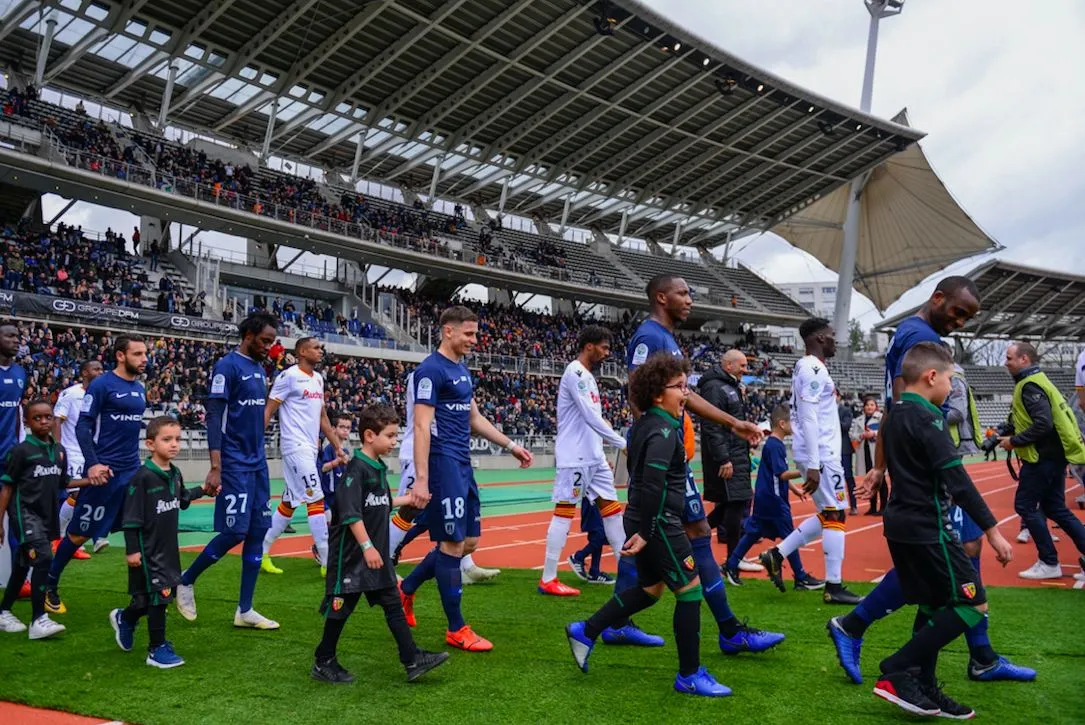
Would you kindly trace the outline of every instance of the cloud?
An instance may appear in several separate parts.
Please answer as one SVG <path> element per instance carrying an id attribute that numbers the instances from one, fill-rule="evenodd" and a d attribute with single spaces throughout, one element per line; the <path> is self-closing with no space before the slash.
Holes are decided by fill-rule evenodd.
<path id="1" fill-rule="evenodd" d="M 1085 114 L 1085 93 L 1081 93 L 1080 70 L 1085 64 L 1085 3 L 1057 0 L 1031 5 L 1005 0 L 978 3 L 910 1 L 899 16 L 881 22 L 872 111 L 886 118 L 907 106 L 911 123 L 929 134 L 922 144 L 934 168 L 966 211 L 1007 250 L 999 256 L 1026 264 L 1085 274 L 1085 212 L 1079 200 L 1085 195 L 1085 145 L 1080 143 L 1080 120 Z M 822 0 L 816 3 L 787 0 L 642 0 L 648 5 L 735 55 L 830 98 L 857 107 L 861 90 L 869 17 L 857 0 Z M 767 235 L 738 255 L 772 280 L 785 282 L 805 273 L 807 280 L 828 279 L 836 275 L 804 254 Z M 891 311 L 902 309 L 929 293 L 930 282 L 901 301 Z M 856 295 L 852 314 L 873 308 Z"/>

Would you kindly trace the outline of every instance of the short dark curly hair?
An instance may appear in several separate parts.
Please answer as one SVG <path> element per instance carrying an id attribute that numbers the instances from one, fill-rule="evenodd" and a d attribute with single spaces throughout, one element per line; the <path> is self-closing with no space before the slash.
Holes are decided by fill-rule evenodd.
<path id="1" fill-rule="evenodd" d="M 682 374 L 690 374 L 690 363 L 684 358 L 675 357 L 664 351 L 653 355 L 629 375 L 629 395 L 634 405 L 641 411 L 645 411 L 652 407 L 656 398 L 662 395 L 667 384 L 674 378 Z"/>

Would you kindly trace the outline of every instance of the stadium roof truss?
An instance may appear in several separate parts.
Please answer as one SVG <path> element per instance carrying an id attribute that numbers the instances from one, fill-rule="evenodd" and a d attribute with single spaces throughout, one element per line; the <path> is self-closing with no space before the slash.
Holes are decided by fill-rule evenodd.
<path id="1" fill-rule="evenodd" d="M 924 136 L 920 131 L 832 102 L 742 61 L 631 0 L 171 0 L 0 0 L 0 65 L 31 72 L 48 17 L 57 21 L 44 76 L 48 84 L 141 113 L 160 107 L 172 66 L 177 74 L 168 105 L 168 122 L 255 149 L 301 159 L 352 179 L 363 177 L 496 208 L 504 197 L 506 210 L 555 222 L 566 213 L 568 224 L 688 244 L 717 245 L 728 233 L 767 228 L 884 161 Z"/>
<path id="2" fill-rule="evenodd" d="M 981 312 L 956 334 L 976 338 L 1029 339 L 1049 342 L 1085 340 L 1085 277 L 1046 271 L 999 260 L 993 260 L 980 265 L 967 275 L 975 282 L 980 292 Z M 914 308 L 886 320 L 879 329 L 892 330 L 905 318 L 914 314 L 918 308 Z"/>

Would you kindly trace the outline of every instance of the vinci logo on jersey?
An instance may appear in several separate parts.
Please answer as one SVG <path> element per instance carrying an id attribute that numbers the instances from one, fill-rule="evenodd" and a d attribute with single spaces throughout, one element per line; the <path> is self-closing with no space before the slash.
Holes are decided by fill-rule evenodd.
<path id="1" fill-rule="evenodd" d="M 266 400 L 262 398 L 255 398 L 253 399 L 248 399 L 240 400 L 236 401 L 236 405 L 244 407 L 249 406 L 265 406 Z"/>
<path id="2" fill-rule="evenodd" d="M 472 407 L 471 403 L 446 403 L 445 408 L 450 411 L 463 412 L 469 412 Z"/>

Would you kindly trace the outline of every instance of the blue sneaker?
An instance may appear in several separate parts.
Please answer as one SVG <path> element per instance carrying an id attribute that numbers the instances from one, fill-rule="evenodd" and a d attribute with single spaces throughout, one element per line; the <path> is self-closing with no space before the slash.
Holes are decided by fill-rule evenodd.
<path id="1" fill-rule="evenodd" d="M 860 670 L 860 659 L 863 637 L 856 638 L 846 632 L 840 623 L 840 617 L 831 617 L 826 626 L 829 635 L 834 645 L 839 663 L 853 683 L 862 684 L 863 680 Z"/>
<path id="2" fill-rule="evenodd" d="M 162 669 L 168 669 L 177 667 L 182 665 L 186 662 L 175 652 L 171 643 L 167 641 L 160 645 L 154 648 L 149 648 L 146 663 L 151 666 Z"/>
<path id="3" fill-rule="evenodd" d="M 575 553 L 569 556 L 567 560 L 573 573 L 581 580 L 588 581 L 588 576 L 586 572 L 584 561 L 576 557 Z"/>
<path id="4" fill-rule="evenodd" d="M 994 681 L 1011 681 L 1030 682 L 1036 680 L 1037 672 L 1033 669 L 1013 664 L 1005 657 L 999 656 L 998 661 L 986 667 L 979 666 L 975 661 L 970 661 L 968 669 L 968 676 L 971 680 L 987 682 Z"/>
<path id="5" fill-rule="evenodd" d="M 732 690 L 726 686 L 717 682 L 712 675 L 707 672 L 703 666 L 692 675 L 688 677 L 684 677 L 680 674 L 676 676 L 674 688 L 678 693 L 690 694 L 708 697 L 724 697 L 732 695 Z"/>
<path id="6" fill-rule="evenodd" d="M 110 622 L 115 633 L 115 639 L 119 647 L 124 651 L 131 651 L 134 640 L 134 633 L 135 627 L 127 623 L 123 618 L 121 609 L 115 609 L 110 612 Z"/>
<path id="7" fill-rule="evenodd" d="M 623 627 L 604 629 L 601 636 L 603 643 L 611 645 L 625 645 L 649 647 L 659 647 L 664 646 L 664 640 L 661 636 L 647 634 L 631 623 Z"/>
<path id="8" fill-rule="evenodd" d="M 584 634 L 584 629 L 585 623 L 581 621 L 566 625 L 565 630 L 570 649 L 578 667 L 584 673 L 588 673 L 588 659 L 594 646 L 595 642 Z"/>
<path id="9" fill-rule="evenodd" d="M 744 623 L 739 626 L 739 631 L 732 637 L 727 637 L 721 633 L 719 637 L 719 646 L 723 654 L 734 655 L 744 652 L 759 653 L 772 648 L 784 641 L 785 635 L 781 633 L 768 632 L 751 628 Z"/>

